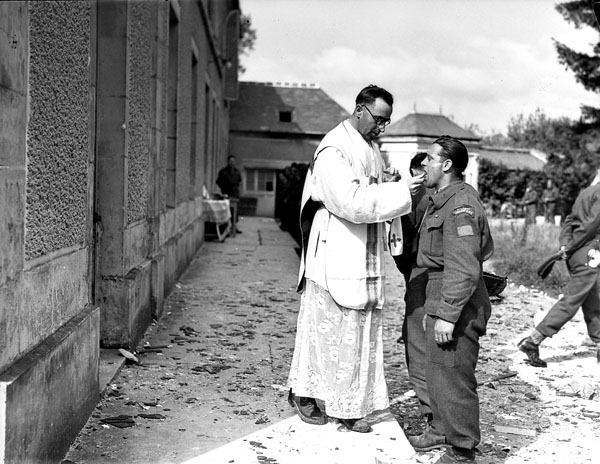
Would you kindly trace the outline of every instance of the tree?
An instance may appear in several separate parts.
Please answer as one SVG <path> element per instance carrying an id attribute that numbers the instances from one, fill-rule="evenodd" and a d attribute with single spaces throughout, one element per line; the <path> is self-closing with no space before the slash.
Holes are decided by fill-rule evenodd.
<path id="1" fill-rule="evenodd" d="M 559 62 L 569 69 L 574 72 L 576 80 L 583 85 L 585 89 L 593 92 L 600 93 L 600 40 L 593 46 L 593 56 L 588 54 L 575 51 L 564 44 L 554 40 L 555 46 L 558 54 Z M 567 21 L 579 29 L 583 26 L 588 26 L 596 29 L 598 25 L 592 6 L 595 0 L 576 0 L 574 1 L 564 2 L 557 4 L 555 8 L 563 17 Z M 591 122 L 596 121 L 600 121 L 600 108 L 587 105 L 582 105 L 582 116 L 587 120 Z"/>
<path id="2" fill-rule="evenodd" d="M 521 114 L 511 118 L 508 127 L 508 136 L 517 147 L 538 149 L 547 155 L 547 161 L 544 171 L 547 178 L 553 180 L 560 190 L 563 212 L 569 210 L 580 190 L 590 184 L 599 166 L 597 154 L 600 141 L 600 131 L 593 124 L 580 121 L 574 121 L 564 117 L 555 119 L 548 117 L 542 110 L 537 109 L 535 113 L 526 117 Z"/>
<path id="3" fill-rule="evenodd" d="M 238 44 L 238 53 L 239 57 L 246 56 L 253 50 L 257 35 L 256 30 L 252 26 L 250 15 L 246 15 L 242 13 L 240 20 L 240 34 Z M 241 58 L 239 61 L 238 70 L 240 75 L 244 73 L 247 69 L 241 63 Z"/>

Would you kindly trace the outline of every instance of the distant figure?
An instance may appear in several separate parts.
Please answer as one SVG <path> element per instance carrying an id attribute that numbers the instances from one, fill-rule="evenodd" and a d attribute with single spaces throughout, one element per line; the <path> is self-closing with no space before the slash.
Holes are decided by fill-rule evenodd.
<path id="1" fill-rule="evenodd" d="M 542 201 L 544 205 L 544 214 L 546 222 L 554 224 L 555 222 L 554 218 L 556 210 L 556 206 L 559 198 L 559 192 L 557 187 L 556 187 L 551 179 L 547 179 L 547 183 L 542 195 Z"/>
<path id="2" fill-rule="evenodd" d="M 533 187 L 531 183 L 526 189 L 526 191 L 521 201 L 521 203 L 525 210 L 525 225 L 535 225 L 536 221 L 536 215 L 538 199 L 538 194 Z"/>
<path id="3" fill-rule="evenodd" d="M 503 203 L 501 207 L 500 212 L 501 217 L 508 219 L 512 219 L 515 215 L 515 207 L 513 203 L 508 200 Z"/>
<path id="4" fill-rule="evenodd" d="M 231 154 L 228 158 L 228 165 L 219 171 L 216 183 L 219 187 L 223 195 L 224 194 L 231 198 L 239 199 L 240 195 L 240 185 L 242 180 L 241 175 L 235 164 L 236 162 L 236 157 Z"/>

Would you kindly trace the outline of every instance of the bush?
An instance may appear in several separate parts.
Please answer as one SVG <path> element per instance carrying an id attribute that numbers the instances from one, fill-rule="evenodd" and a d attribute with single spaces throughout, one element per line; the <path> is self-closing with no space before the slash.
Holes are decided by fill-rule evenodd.
<path id="1" fill-rule="evenodd" d="M 495 252 L 491 259 L 491 265 L 495 273 L 503 276 L 507 276 L 509 281 L 517 285 L 536 288 L 556 297 L 561 294 L 569 278 L 566 266 L 563 261 L 556 262 L 551 273 L 545 279 L 541 279 L 536 272 L 537 268 L 543 260 L 557 251 L 559 246 L 558 240 L 560 227 L 549 224 L 541 224 L 525 228 L 523 220 L 490 219 L 490 227 L 495 246 Z"/>

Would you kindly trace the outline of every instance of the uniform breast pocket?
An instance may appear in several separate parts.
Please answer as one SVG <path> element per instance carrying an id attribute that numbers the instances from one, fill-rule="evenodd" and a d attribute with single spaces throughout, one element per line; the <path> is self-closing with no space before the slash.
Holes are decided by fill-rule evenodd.
<path id="1" fill-rule="evenodd" d="M 423 251 L 430 256 L 441 256 L 443 253 L 443 230 L 444 218 L 439 216 L 431 216 L 426 221 L 425 225 L 427 232 L 427 239 L 425 245 L 428 249 Z"/>

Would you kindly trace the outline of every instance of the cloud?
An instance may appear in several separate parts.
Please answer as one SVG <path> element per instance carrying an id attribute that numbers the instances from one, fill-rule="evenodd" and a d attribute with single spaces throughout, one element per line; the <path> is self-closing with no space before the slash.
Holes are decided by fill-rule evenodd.
<path id="1" fill-rule="evenodd" d="M 422 46 L 418 54 L 409 46 L 386 47 L 376 53 L 343 46 L 328 47 L 309 57 L 291 52 L 274 58 L 257 57 L 249 65 L 244 80 L 299 82 L 316 82 L 347 110 L 351 112 L 356 94 L 366 84 L 375 83 L 391 91 L 396 101 L 394 119 L 399 118 L 412 111 L 414 105 L 421 112 L 442 112 L 455 116 L 457 123 L 465 125 L 475 123 L 487 131 L 496 130 L 504 131 L 511 116 L 521 113 L 529 114 L 541 107 L 549 116 L 577 117 L 585 92 L 573 85 L 574 77 L 559 64 L 552 48 L 544 41 L 521 43 L 509 38 L 494 39 L 484 36 L 471 35 L 465 38 L 456 50 L 449 52 L 450 43 L 438 48 L 434 44 L 429 47 Z"/>

